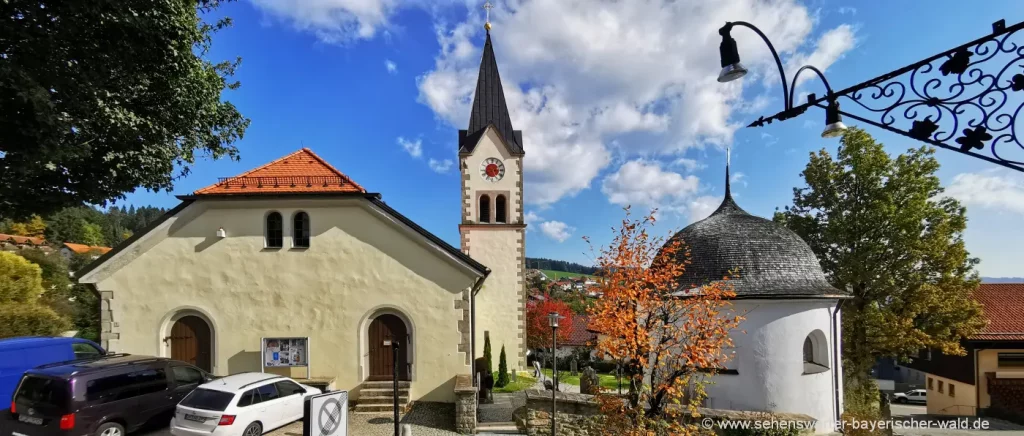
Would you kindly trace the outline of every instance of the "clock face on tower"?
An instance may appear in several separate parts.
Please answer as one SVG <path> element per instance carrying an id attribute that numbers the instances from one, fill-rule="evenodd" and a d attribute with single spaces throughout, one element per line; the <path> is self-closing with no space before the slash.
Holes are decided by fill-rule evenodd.
<path id="1" fill-rule="evenodd" d="M 480 172 L 483 179 L 492 182 L 496 182 L 502 179 L 505 172 L 505 168 L 502 161 L 496 158 L 489 158 L 484 160 L 481 164 Z"/>

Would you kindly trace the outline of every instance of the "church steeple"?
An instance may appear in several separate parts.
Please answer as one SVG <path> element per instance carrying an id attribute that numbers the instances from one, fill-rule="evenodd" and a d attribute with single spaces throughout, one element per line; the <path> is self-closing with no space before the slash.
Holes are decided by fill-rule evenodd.
<path id="1" fill-rule="evenodd" d="M 481 60 L 476 89 L 467 130 L 461 131 L 459 139 L 460 153 L 471 152 L 476 142 L 487 126 L 494 125 L 505 141 L 510 149 L 510 153 L 517 155 L 523 155 L 521 131 L 515 130 L 512 125 L 503 90 L 489 32 L 490 24 L 488 20 L 486 39 Z"/>

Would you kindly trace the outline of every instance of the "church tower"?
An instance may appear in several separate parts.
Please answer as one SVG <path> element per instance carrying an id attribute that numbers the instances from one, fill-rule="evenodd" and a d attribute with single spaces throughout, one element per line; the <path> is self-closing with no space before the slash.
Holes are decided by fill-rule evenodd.
<path id="1" fill-rule="evenodd" d="M 460 235 L 462 251 L 489 268 L 492 272 L 475 298 L 475 349 L 478 357 L 482 357 L 485 334 L 489 336 L 495 369 L 502 345 L 506 348 L 507 362 L 511 368 L 526 368 L 525 261 L 525 228 L 523 204 L 523 176 L 522 159 L 524 155 L 521 131 L 513 129 L 505 99 L 491 42 L 489 22 L 468 129 L 458 131 L 459 159 L 462 190 Z"/>

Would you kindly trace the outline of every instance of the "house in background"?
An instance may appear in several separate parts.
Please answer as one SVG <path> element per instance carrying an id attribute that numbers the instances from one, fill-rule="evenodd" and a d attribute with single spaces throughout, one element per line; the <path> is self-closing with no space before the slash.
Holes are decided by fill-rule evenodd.
<path id="1" fill-rule="evenodd" d="M 7 251 L 12 251 L 25 248 L 31 248 L 50 249 L 44 238 L 22 236 L 6 234 L 0 234 L 0 250 Z"/>
<path id="2" fill-rule="evenodd" d="M 112 250 L 110 247 L 94 246 L 89 246 L 89 245 L 65 242 L 60 251 L 62 255 L 66 259 L 70 259 L 75 254 L 92 254 L 94 260 Z"/>
<path id="3" fill-rule="evenodd" d="M 948 356 L 937 350 L 924 350 L 911 362 L 902 366 L 924 373 L 928 414 L 969 416 L 973 415 L 1010 417 L 1024 415 L 1024 403 L 1020 402 L 1024 379 L 1024 283 L 1005 283 L 1001 284 L 981 284 L 974 294 L 974 298 L 982 305 L 983 315 L 989 323 L 982 331 L 964 340 L 962 344 L 966 351 L 966 356 Z"/>

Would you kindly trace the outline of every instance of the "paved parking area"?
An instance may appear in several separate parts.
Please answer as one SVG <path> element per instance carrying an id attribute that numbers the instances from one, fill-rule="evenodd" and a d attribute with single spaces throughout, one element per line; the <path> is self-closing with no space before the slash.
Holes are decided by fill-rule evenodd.
<path id="1" fill-rule="evenodd" d="M 893 404 L 891 407 L 892 419 L 899 422 L 930 423 L 927 428 L 917 424 L 914 428 L 895 429 L 894 434 L 905 436 L 981 436 L 1024 435 L 1024 426 L 998 419 L 990 418 L 966 417 L 952 418 L 929 416 L 925 405 L 907 405 Z M 955 430 L 947 427 L 958 426 Z M 986 428 L 980 428 L 983 422 Z M 943 424 L 948 428 L 942 428 Z"/>

